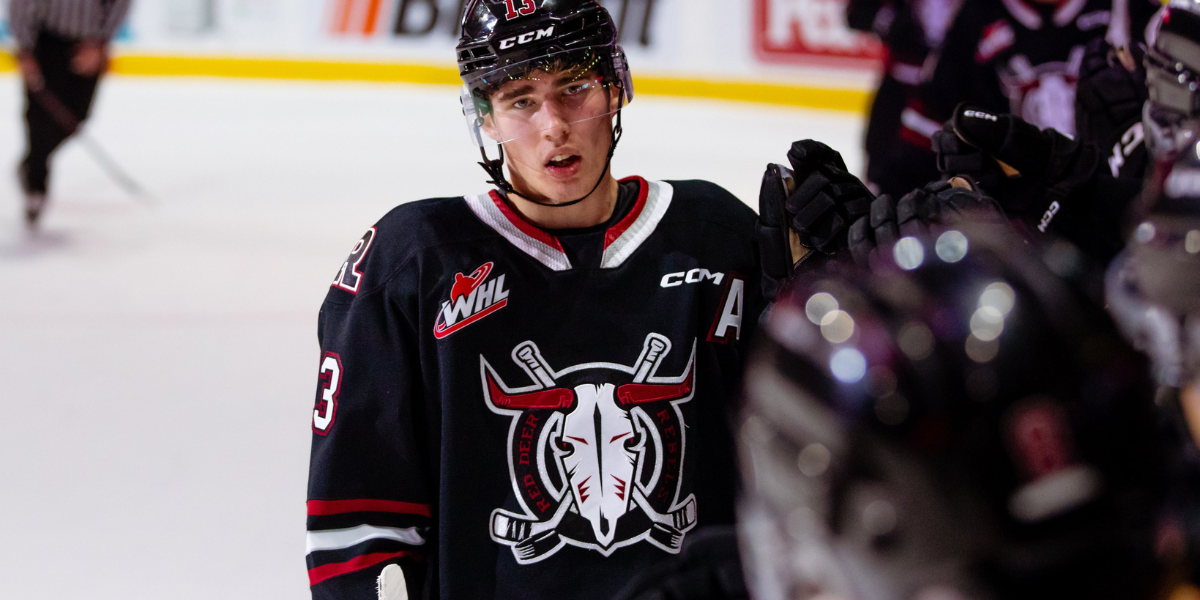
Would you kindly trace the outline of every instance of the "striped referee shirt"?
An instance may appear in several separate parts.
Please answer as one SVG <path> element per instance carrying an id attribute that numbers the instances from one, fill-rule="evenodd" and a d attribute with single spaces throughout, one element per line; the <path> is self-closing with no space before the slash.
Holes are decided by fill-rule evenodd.
<path id="1" fill-rule="evenodd" d="M 109 40 L 122 22 L 129 8 L 130 0 L 9 0 L 9 15 L 10 27 L 20 49 L 33 50 L 39 32 L 43 30 L 66 38 L 79 40 L 90 39 Z"/>

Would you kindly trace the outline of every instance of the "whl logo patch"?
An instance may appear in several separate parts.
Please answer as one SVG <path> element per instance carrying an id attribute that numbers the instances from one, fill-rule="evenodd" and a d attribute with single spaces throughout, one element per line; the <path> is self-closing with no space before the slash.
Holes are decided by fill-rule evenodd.
<path id="1" fill-rule="evenodd" d="M 505 286 L 505 275 L 501 274 L 489 280 L 494 265 L 491 261 L 480 266 L 468 275 L 456 273 L 449 300 L 443 303 L 434 328 L 434 334 L 437 339 L 442 339 L 464 328 L 505 307 L 508 301 L 509 291 Z"/>

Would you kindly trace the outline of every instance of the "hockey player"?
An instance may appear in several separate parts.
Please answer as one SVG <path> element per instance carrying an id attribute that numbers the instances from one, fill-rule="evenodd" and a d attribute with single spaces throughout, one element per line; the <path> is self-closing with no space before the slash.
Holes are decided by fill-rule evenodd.
<path id="1" fill-rule="evenodd" d="M 909 144 L 907 151 L 897 153 L 898 160 L 884 168 L 897 177 L 912 176 L 886 191 L 903 193 L 926 183 L 933 157 L 929 140 L 960 102 L 968 102 L 991 113 L 1011 113 L 1042 128 L 1051 127 L 1069 136 L 1074 133 L 1075 86 L 1088 42 L 1104 35 L 1111 18 L 1111 2 L 1103 0 L 1038 1 L 1012 0 L 966 2 L 946 36 L 932 78 L 922 91 L 920 101 L 912 103 L 904 113 L 902 139 Z M 1131 0 L 1130 12 L 1145 13 L 1153 7 L 1148 0 Z"/>
<path id="2" fill-rule="evenodd" d="M 747 581 L 756 600 L 828 598 L 1003 599 L 1087 598 L 1133 600 L 1162 597 L 1162 571 L 1155 554 L 1156 520 L 1162 485 L 1162 459 L 1156 438 L 1153 392 L 1143 359 L 1123 342 L 1103 310 L 1073 293 L 1008 227 L 962 225 L 888 246 L 887 263 L 809 282 L 774 304 L 746 374 L 747 398 L 738 433 L 745 482 L 740 524 Z"/>
<path id="3" fill-rule="evenodd" d="M 1176 433 L 1172 464 L 1172 492 L 1169 507 L 1173 522 L 1182 533 L 1177 538 L 1190 566 L 1188 575 L 1193 582 L 1200 582 L 1200 451 L 1197 446 L 1200 436 L 1200 271 L 1200 147 L 1194 141 L 1189 151 L 1182 152 L 1168 169 L 1162 186 L 1148 186 L 1147 194 L 1154 194 L 1152 206 L 1139 221 L 1128 247 L 1110 266 L 1105 294 L 1108 306 L 1129 339 L 1152 359 L 1160 388 L 1159 403 Z"/>
<path id="4" fill-rule="evenodd" d="M 1121 227 L 1146 207 L 1133 205 L 1155 161 L 1166 167 L 1193 139 L 1200 103 L 1195 101 L 1196 72 L 1200 66 L 1200 4 L 1192 0 L 1174 0 L 1153 17 L 1146 35 L 1144 86 L 1112 54 L 1091 57 L 1087 90 L 1080 98 L 1081 107 L 1088 107 L 1081 139 L 1075 141 L 1049 128 L 1042 130 L 1013 115 L 992 112 L 965 104 L 958 106 L 946 130 L 935 135 L 939 166 L 946 175 L 969 175 L 998 200 L 1013 218 L 1023 222 L 1031 236 L 1066 235 L 1096 259 L 1106 263 L 1123 247 L 1127 234 Z M 1161 174 L 1150 178 L 1151 190 L 1145 197 L 1154 199 Z"/>
<path id="5" fill-rule="evenodd" d="M 908 191 L 893 188 L 898 177 L 883 167 L 895 164 L 897 159 L 889 154 L 907 149 L 898 143 L 902 112 L 911 101 L 916 99 L 919 88 L 929 77 L 928 58 L 939 48 L 962 0 L 851 0 L 847 5 L 847 22 L 850 28 L 875 34 L 886 48 L 882 76 L 873 100 L 864 140 L 867 163 L 866 181 L 883 193 L 902 194 Z M 928 179 L 937 178 L 935 167 L 932 162 L 923 165 Z M 904 174 L 900 181 L 913 180 L 913 175 Z"/>
<path id="6" fill-rule="evenodd" d="M 24 214 L 27 225 L 34 229 L 46 205 L 51 155 L 79 126 L 88 116 L 99 80 L 107 68 L 109 43 L 124 19 L 131 0 L 72 0 L 49 2 L 42 0 L 9 0 L 9 19 L 17 47 L 17 63 L 24 83 L 26 99 L 26 152 L 18 168 L 18 179 L 24 195 Z"/>
<path id="7" fill-rule="evenodd" d="M 410 597 L 475 600 L 483 598 L 607 599 L 636 574 L 677 553 L 697 527 L 732 523 L 736 474 L 726 410 L 737 389 L 746 334 L 762 309 L 752 211 L 719 187 L 702 181 L 661 182 L 612 178 L 609 163 L 621 134 L 620 113 L 634 93 L 610 14 L 593 0 L 472 0 L 466 7 L 458 53 L 467 126 L 496 188 L 488 193 L 411 202 L 397 207 L 366 232 L 338 272 L 320 312 L 320 352 L 308 494 L 308 565 L 313 598 L 371 598 L 381 570 L 401 568 Z"/>

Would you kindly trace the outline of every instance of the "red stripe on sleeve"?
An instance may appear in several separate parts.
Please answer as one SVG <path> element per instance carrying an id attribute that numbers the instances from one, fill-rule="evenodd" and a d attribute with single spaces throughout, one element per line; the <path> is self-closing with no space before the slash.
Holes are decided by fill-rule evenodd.
<path id="1" fill-rule="evenodd" d="M 320 516 L 358 512 L 379 512 L 417 515 L 427 517 L 431 517 L 431 509 L 429 505 L 395 501 L 368 499 L 358 499 L 354 500 L 335 500 L 331 501 L 319 500 L 308 500 L 307 505 L 307 515 L 312 516 Z"/>
<path id="2" fill-rule="evenodd" d="M 412 555 L 411 552 L 403 552 L 380 553 L 372 553 L 359 556 L 349 561 L 318 566 L 308 570 L 310 581 L 310 586 L 315 586 L 320 583 L 334 577 L 371 567 L 386 561 Z"/>

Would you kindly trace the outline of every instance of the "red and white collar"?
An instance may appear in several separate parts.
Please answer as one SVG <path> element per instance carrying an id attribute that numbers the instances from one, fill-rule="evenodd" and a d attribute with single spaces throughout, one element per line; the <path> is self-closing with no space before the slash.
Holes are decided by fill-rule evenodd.
<path id="1" fill-rule="evenodd" d="M 1022 0 L 1001 0 L 1012 16 L 1028 29 L 1035 30 L 1040 29 L 1043 24 L 1043 20 L 1039 12 Z M 1058 27 L 1063 27 L 1075 20 L 1086 6 L 1088 0 L 1062 0 L 1058 5 L 1052 17 L 1054 25 Z"/>
<path id="2" fill-rule="evenodd" d="M 558 239 L 525 219 L 508 205 L 496 191 L 484 195 L 464 197 L 468 206 L 480 220 L 521 250 L 554 271 L 570 270 L 572 266 Z M 600 268 L 618 268 L 648 239 L 664 216 L 673 198 L 673 187 L 665 182 L 649 182 L 639 177 L 631 177 L 621 181 L 636 180 L 639 184 L 639 196 L 630 213 L 606 231 Z"/>

